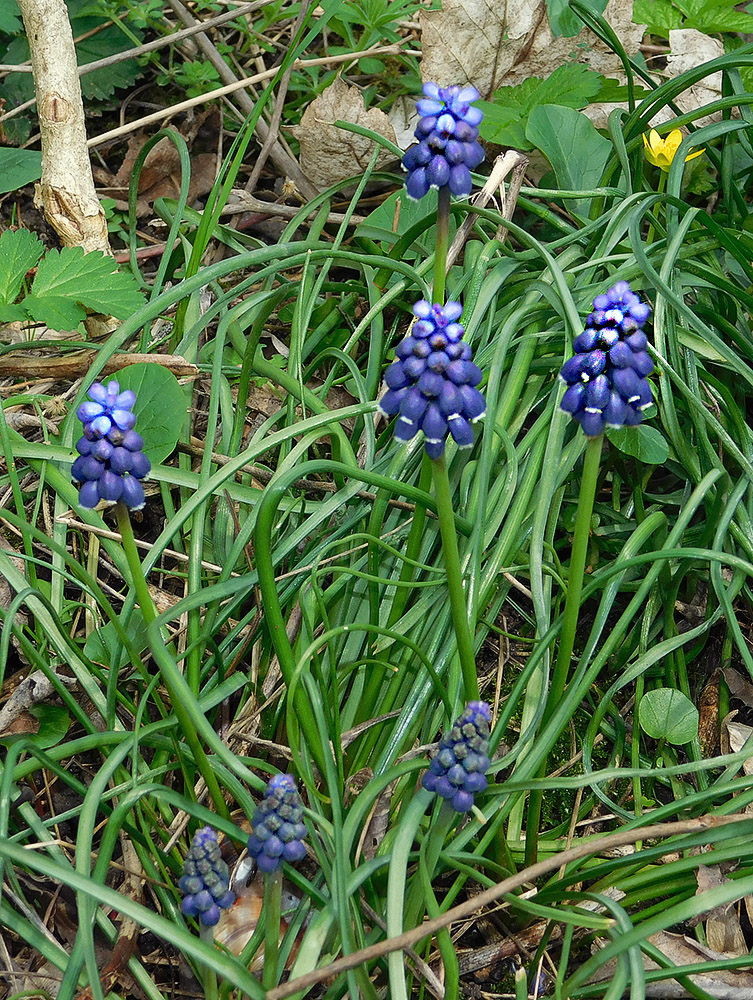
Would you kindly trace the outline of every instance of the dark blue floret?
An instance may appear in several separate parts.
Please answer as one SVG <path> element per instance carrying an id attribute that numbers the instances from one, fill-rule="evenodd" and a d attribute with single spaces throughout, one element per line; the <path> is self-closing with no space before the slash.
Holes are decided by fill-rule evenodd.
<path id="1" fill-rule="evenodd" d="M 634 426 L 641 422 L 644 410 L 652 404 L 652 392 L 647 378 L 655 369 L 647 350 L 647 338 L 641 329 L 650 314 L 649 306 L 641 301 L 625 281 L 620 281 L 605 293 L 594 298 L 594 309 L 586 321 L 586 329 L 575 338 L 573 345 L 575 353 L 564 365 L 560 374 L 567 387 L 561 402 L 561 408 L 579 422 L 588 437 L 597 437 L 608 427 Z"/>
<path id="2" fill-rule="evenodd" d="M 262 872 L 270 873 L 282 868 L 283 862 L 294 863 L 302 860 L 306 853 L 303 841 L 309 834 L 303 820 L 303 805 L 297 790 L 295 780 L 292 775 L 278 774 L 269 781 L 262 800 L 254 813 L 252 821 L 252 832 L 248 841 L 248 852 Z"/>
<path id="3" fill-rule="evenodd" d="M 430 458 L 437 459 L 443 454 L 448 435 L 462 448 L 472 447 L 474 440 L 472 424 L 485 415 L 485 401 L 477 386 L 482 377 L 481 371 L 471 360 L 471 348 L 462 338 L 465 329 L 457 322 L 462 312 L 462 306 L 456 302 L 430 305 L 426 300 L 420 300 L 413 307 L 416 319 L 410 332 L 396 347 L 397 360 L 386 370 L 385 379 L 388 389 L 380 401 L 380 410 L 387 416 L 396 416 L 395 437 L 406 443 L 422 430 L 425 437 L 425 449 Z"/>
<path id="4" fill-rule="evenodd" d="M 411 199 L 419 200 L 432 188 L 448 187 L 450 192 L 457 196 L 467 196 L 472 188 L 471 171 L 480 165 L 486 155 L 478 140 L 478 126 L 483 117 L 482 111 L 472 105 L 480 96 L 476 88 L 454 86 L 441 88 L 431 82 L 423 85 L 424 98 L 417 102 L 417 109 L 421 116 L 414 133 L 419 142 L 407 150 L 403 158 L 403 167 L 407 171 L 406 192 Z"/>
<path id="5" fill-rule="evenodd" d="M 229 870 L 221 855 L 216 833 L 212 828 L 207 826 L 197 831 L 184 862 L 184 873 L 179 882 L 179 887 L 184 896 L 181 906 L 184 915 L 198 918 L 202 926 L 208 927 L 218 924 L 221 910 L 230 907 L 235 900 L 235 894 L 229 890 Z"/>
<path id="6" fill-rule="evenodd" d="M 72 478 L 80 484 L 79 501 L 82 506 L 92 508 L 102 499 L 109 502 L 122 501 L 131 509 L 138 509 L 144 506 L 145 496 L 141 482 L 150 472 L 151 464 L 143 452 L 143 439 L 134 429 L 136 418 L 132 410 L 137 397 L 130 389 L 120 393 L 118 381 L 112 380 L 105 386 L 99 383 L 93 383 L 89 390 L 90 399 L 78 408 L 77 414 L 83 425 L 84 436 L 75 444 L 79 455 L 72 465 Z"/>
<path id="7" fill-rule="evenodd" d="M 457 719 L 452 728 L 441 737 L 438 751 L 422 781 L 423 787 L 438 794 L 449 802 L 456 811 L 461 813 L 469 811 L 474 803 L 474 796 L 486 789 L 488 783 L 485 774 L 490 762 L 488 755 L 491 712 L 488 704 L 478 701 L 468 702 L 462 715 Z"/>

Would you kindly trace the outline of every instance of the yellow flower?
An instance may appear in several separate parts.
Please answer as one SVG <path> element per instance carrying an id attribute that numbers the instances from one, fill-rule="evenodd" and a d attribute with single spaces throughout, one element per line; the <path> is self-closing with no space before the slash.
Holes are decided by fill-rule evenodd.
<path id="1" fill-rule="evenodd" d="M 644 152 L 647 160 L 665 172 L 669 172 L 674 157 L 683 139 L 680 129 L 673 129 L 665 138 L 661 138 L 655 130 L 651 129 L 648 135 L 643 134 Z M 686 157 L 686 162 L 702 154 L 706 148 L 695 151 Z"/>

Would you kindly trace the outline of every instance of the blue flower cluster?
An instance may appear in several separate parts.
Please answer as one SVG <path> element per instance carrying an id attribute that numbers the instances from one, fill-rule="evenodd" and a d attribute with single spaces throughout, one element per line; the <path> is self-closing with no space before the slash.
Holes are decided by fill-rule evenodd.
<path id="1" fill-rule="evenodd" d="M 568 387 L 561 401 L 561 408 L 579 422 L 588 437 L 595 437 L 603 433 L 606 427 L 634 426 L 641 422 L 644 410 L 652 403 L 652 392 L 647 378 L 655 369 L 647 350 L 647 339 L 642 330 L 651 309 L 632 292 L 627 281 L 619 281 L 604 294 L 595 298 L 593 311 L 586 320 L 586 328 L 573 342 L 575 353 L 563 366 L 560 375 Z"/>
<path id="2" fill-rule="evenodd" d="M 472 701 L 467 704 L 464 711 L 454 724 L 451 730 L 441 737 L 438 752 L 431 762 L 429 770 L 424 776 L 422 782 L 424 788 L 436 793 L 449 802 L 458 813 L 468 812 L 473 805 L 475 795 L 485 790 L 488 784 L 485 773 L 490 763 L 488 755 L 491 713 L 489 704 L 479 701 Z"/>
<path id="3" fill-rule="evenodd" d="M 250 856 L 255 859 L 259 869 L 265 873 L 271 873 L 281 868 L 284 861 L 291 863 L 299 862 L 307 853 L 303 842 L 308 832 L 303 820 L 303 805 L 292 775 L 278 774 L 269 781 L 262 800 L 254 813 L 252 821 L 252 832 L 248 841 L 248 851 Z"/>
<path id="4" fill-rule="evenodd" d="M 79 501 L 83 507 L 94 508 L 100 500 L 112 502 L 123 501 L 130 509 L 140 509 L 145 503 L 144 490 L 140 480 L 147 476 L 151 468 L 150 460 L 143 453 L 143 438 L 133 429 L 136 419 L 132 409 L 137 397 L 130 389 L 120 393 L 118 381 L 112 380 L 105 386 L 99 383 L 93 383 L 89 390 L 90 399 L 78 408 L 77 414 L 83 425 L 84 434 L 75 445 L 79 454 L 72 466 L 72 478 L 80 484 Z"/>
<path id="5" fill-rule="evenodd" d="M 463 340 L 464 329 L 458 322 L 463 307 L 457 302 L 430 305 L 426 300 L 420 300 L 412 307 L 416 319 L 408 334 L 396 347 L 397 358 L 387 370 L 385 379 L 388 389 L 379 403 L 380 411 L 387 416 L 398 416 L 394 435 L 401 441 L 408 441 L 420 430 L 424 432 L 426 453 L 434 460 L 444 453 L 446 440 L 449 433 L 461 448 L 471 447 L 475 441 L 472 424 L 485 415 L 485 401 L 477 386 L 481 380 L 481 370 L 473 363 L 471 347 Z"/>
<path id="6" fill-rule="evenodd" d="M 199 830 L 194 837 L 184 863 L 184 873 L 179 882 L 179 887 L 184 896 L 181 907 L 183 914 L 189 917 L 198 917 L 202 926 L 207 927 L 216 925 L 220 918 L 220 911 L 231 906 L 235 900 L 235 894 L 229 890 L 229 870 L 221 855 L 216 833 L 212 828 L 207 826 Z"/>
<path id="7" fill-rule="evenodd" d="M 420 118 L 414 133 L 419 142 L 406 151 L 402 163 L 407 173 L 406 190 L 409 197 L 418 201 L 432 188 L 448 187 L 451 193 L 458 196 L 467 196 L 472 188 L 471 171 L 480 165 L 486 155 L 478 140 L 478 126 L 484 114 L 471 104 L 481 96 L 473 86 L 440 88 L 435 83 L 427 83 L 422 87 L 425 98 L 416 102 Z"/>

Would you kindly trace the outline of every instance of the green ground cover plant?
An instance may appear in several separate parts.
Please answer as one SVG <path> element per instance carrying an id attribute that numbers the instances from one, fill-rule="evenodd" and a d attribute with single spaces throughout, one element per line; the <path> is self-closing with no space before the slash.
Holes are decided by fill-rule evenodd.
<path id="1" fill-rule="evenodd" d="M 400 43 L 419 15 L 419 3 L 269 4 L 237 28 L 238 53 L 268 57 L 274 71 L 244 120 L 223 105 L 224 149 L 209 193 L 188 199 L 196 159 L 177 130 L 158 131 L 134 155 L 120 271 L 103 254 L 50 248 L 24 226 L 21 193 L 0 236 L 0 620 L 0 920 L 6 996 L 223 998 L 466 996 L 493 989 L 518 997 L 642 999 L 671 984 L 698 998 L 749 990 L 753 921 L 752 779 L 753 463 L 753 280 L 750 195 L 753 44 L 742 41 L 749 14 L 708 4 L 636 3 L 649 28 L 648 55 L 678 27 L 716 34 L 725 54 L 671 78 L 624 49 L 597 3 L 549 4 L 554 36 L 574 36 L 579 24 L 620 55 L 624 81 L 573 64 L 475 100 L 472 80 L 427 82 L 406 144 L 357 123 L 340 122 L 343 139 L 369 138 L 367 164 L 282 213 L 277 228 L 243 228 L 227 210 L 250 172 L 258 122 L 293 124 L 338 71 L 293 62 Z M 390 108 L 421 80 L 408 54 L 357 57 L 350 68 L 371 107 Z M 502 145 L 540 157 L 539 184 L 524 182 L 502 207 L 480 194 Z M 138 213 L 149 154 L 164 139 L 180 169 L 176 197 L 156 197 L 150 231 Z M 165 31 L 156 5 L 75 4 L 71 18 L 119 19 L 130 42 Z M 176 48 L 158 69 L 144 56 L 130 68 L 194 96 L 217 81 Z M 682 112 L 681 94 L 719 74 L 718 97 Z M 20 24 L 0 14 L 9 60 L 22 57 Z M 94 312 L 117 319 L 94 339 L 83 324 Z M 583 111 L 620 99 L 600 129 Z M 267 176 L 258 197 L 286 201 Z M 196 4 L 195 16 L 215 16 L 217 4 Z"/>

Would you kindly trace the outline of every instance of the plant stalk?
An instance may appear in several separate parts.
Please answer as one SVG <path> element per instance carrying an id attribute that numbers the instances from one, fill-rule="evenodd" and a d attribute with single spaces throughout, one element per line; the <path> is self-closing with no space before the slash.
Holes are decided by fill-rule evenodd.
<path id="1" fill-rule="evenodd" d="M 439 524 L 443 550 L 452 615 L 463 679 L 464 702 L 479 699 L 478 682 L 469 616 L 463 584 L 451 492 L 445 459 L 443 455 L 432 461 L 432 466 Z"/>
<path id="2" fill-rule="evenodd" d="M 566 599 L 556 661 L 553 670 L 547 702 L 540 729 L 546 725 L 563 696 L 567 681 L 578 623 L 581 597 L 591 526 L 591 521 L 598 479 L 604 436 L 601 434 L 587 440 L 572 546 Z M 543 792 L 534 789 L 530 794 L 526 828 L 526 864 L 531 865 L 536 861 Z M 545 777 L 547 762 L 545 758 L 537 776 Z"/>
<path id="3" fill-rule="evenodd" d="M 450 202 L 451 198 L 449 187 L 445 186 L 438 190 L 436 237 L 436 245 L 434 269 L 433 302 L 443 305 L 445 300 L 447 260 L 449 245 Z"/>
<path id="4" fill-rule="evenodd" d="M 265 924 L 264 962 L 263 966 L 262 983 L 264 989 L 269 990 L 277 984 L 277 966 L 279 945 L 281 914 L 281 900 L 283 876 L 282 868 L 265 876 L 263 909 Z"/>
<path id="5" fill-rule="evenodd" d="M 204 779 L 209 793 L 219 814 L 229 819 L 229 812 L 219 785 L 182 699 L 182 694 L 177 691 L 168 675 L 163 669 L 162 677 L 170 697 L 172 708 L 184 737 L 193 755 L 196 766 Z M 128 509 L 120 500 L 115 506 L 118 526 L 137 601 L 147 626 L 156 621 L 157 615 L 146 581 L 136 545 Z"/>

